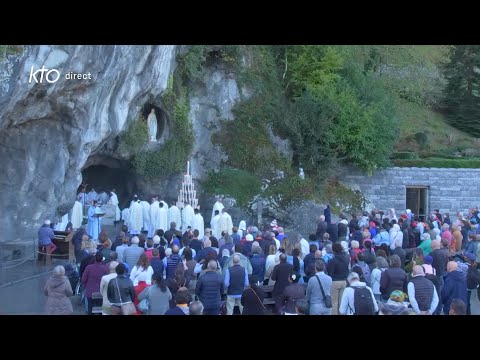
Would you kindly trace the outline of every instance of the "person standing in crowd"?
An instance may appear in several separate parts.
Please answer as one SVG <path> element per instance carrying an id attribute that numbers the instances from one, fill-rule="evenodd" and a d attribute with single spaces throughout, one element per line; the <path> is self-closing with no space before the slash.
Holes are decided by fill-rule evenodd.
<path id="1" fill-rule="evenodd" d="M 460 299 L 453 299 L 450 306 L 449 315 L 466 315 L 466 306 L 464 302 Z"/>
<path id="2" fill-rule="evenodd" d="M 332 281 L 331 293 L 332 307 L 332 315 L 338 315 L 339 311 L 340 301 L 342 297 L 343 292 L 346 287 L 346 282 L 349 272 L 349 256 L 344 253 L 342 245 L 339 243 L 333 243 L 332 248 L 334 255 L 332 259 L 328 261 L 327 268 L 327 274 L 331 277 Z"/>
<path id="3" fill-rule="evenodd" d="M 243 307 L 242 315 L 264 315 L 266 309 L 263 303 L 265 295 L 262 289 L 257 286 L 258 278 L 253 274 L 249 276 L 249 287 L 243 291 L 241 299 L 241 303 Z"/>
<path id="4" fill-rule="evenodd" d="M 349 286 L 343 292 L 340 304 L 339 311 L 339 315 L 374 315 L 378 310 L 378 305 L 374 298 L 374 295 L 371 288 L 367 286 L 364 282 L 361 282 L 358 274 L 353 272 L 348 275 L 347 279 Z"/>
<path id="5" fill-rule="evenodd" d="M 390 267 L 382 273 L 380 283 L 380 291 L 384 300 L 388 300 L 392 291 L 399 290 L 405 293 L 407 289 L 408 278 L 406 272 L 401 268 L 400 257 L 397 255 L 392 255 L 390 258 Z"/>
<path id="6" fill-rule="evenodd" d="M 154 273 L 152 277 L 153 285 L 151 286 L 145 286 L 143 290 L 139 293 L 138 298 L 139 302 L 145 299 L 147 299 L 149 303 L 149 309 L 146 315 L 164 315 L 169 308 L 169 304 L 172 297 L 171 293 L 167 286 L 165 279 L 158 273 Z"/>
<path id="7" fill-rule="evenodd" d="M 136 298 L 134 287 L 132 281 L 125 275 L 126 269 L 124 264 L 120 263 L 115 269 L 117 277 L 110 280 L 108 284 L 107 291 L 107 297 L 111 305 L 111 315 L 122 315 L 122 306 L 133 302 Z"/>
<path id="8" fill-rule="evenodd" d="M 189 302 L 190 302 L 188 289 L 184 287 L 180 287 L 176 293 L 174 298 L 175 306 L 170 308 L 170 309 L 165 312 L 165 315 L 190 315 L 189 312 Z"/>
<path id="9" fill-rule="evenodd" d="M 380 302 L 382 301 L 380 287 L 381 276 L 389 267 L 388 263 L 386 259 L 382 257 L 377 257 L 377 262 L 376 260 L 377 267 L 372 271 L 371 276 L 371 280 L 372 290 L 376 301 Z"/>
<path id="10" fill-rule="evenodd" d="M 480 274 L 477 268 L 477 264 L 475 255 L 471 253 L 467 253 L 465 256 L 465 260 L 466 260 L 468 264 L 467 277 L 467 315 L 471 315 L 471 296 L 472 292 L 479 288 L 480 282 Z"/>
<path id="11" fill-rule="evenodd" d="M 204 309 L 203 304 L 199 301 L 194 301 L 190 303 L 189 308 L 189 315 L 203 315 L 203 311 Z"/>
<path id="12" fill-rule="evenodd" d="M 108 299 L 107 293 L 108 285 L 110 280 L 117 277 L 117 275 L 115 271 L 116 267 L 119 263 L 115 261 L 112 261 L 108 264 L 109 274 L 105 275 L 101 278 L 100 287 L 100 291 L 102 295 L 103 299 L 102 306 L 102 315 L 111 315 L 111 305 Z"/>
<path id="13" fill-rule="evenodd" d="M 282 303 L 281 305 L 282 295 L 284 290 L 290 283 L 289 278 L 293 271 L 293 266 L 287 262 L 287 254 L 280 254 L 279 259 L 279 264 L 275 266 L 272 272 L 271 279 L 275 282 L 272 294 L 275 301 L 275 313 L 278 314 L 281 312 Z"/>
<path id="14" fill-rule="evenodd" d="M 421 265 L 416 265 L 413 267 L 412 280 L 408 284 L 408 297 L 413 310 L 416 314 L 431 315 L 435 313 L 439 300 L 437 292 L 433 283 L 425 277 L 425 273 Z"/>
<path id="15" fill-rule="evenodd" d="M 441 294 L 441 299 L 443 306 L 443 312 L 445 315 L 449 313 L 451 304 L 454 299 L 459 299 L 466 303 L 467 303 L 467 286 L 466 277 L 464 273 L 458 268 L 458 263 L 454 261 L 449 261 L 447 264 L 447 274 L 445 277 L 445 282 Z"/>
<path id="16" fill-rule="evenodd" d="M 204 306 L 204 315 L 219 315 L 220 311 L 221 294 L 224 292 L 224 283 L 221 275 L 217 274 L 217 262 L 214 260 L 209 260 L 207 267 L 207 272 L 198 278 L 195 294 L 197 295 Z"/>
<path id="17" fill-rule="evenodd" d="M 108 271 L 106 267 L 102 262 L 103 261 L 103 257 L 101 253 L 97 253 L 95 256 L 95 263 L 88 265 L 82 275 L 81 281 L 83 286 L 84 286 L 86 299 L 88 304 L 88 314 L 92 316 L 93 302 L 92 296 L 94 292 L 100 292 L 100 286 L 101 280 L 103 276 L 108 274 Z"/>
<path id="18" fill-rule="evenodd" d="M 46 305 L 46 315 L 69 315 L 73 314 L 73 309 L 70 297 L 74 294 L 69 280 L 65 275 L 65 267 L 59 265 L 54 268 L 52 276 L 47 281 L 44 287 L 44 293 L 47 298 Z"/>
<path id="19" fill-rule="evenodd" d="M 286 286 L 281 296 L 280 300 L 280 304 L 281 312 L 285 315 L 291 315 L 296 314 L 295 306 L 297 301 L 305 298 L 305 284 L 299 284 L 298 280 L 300 279 L 299 275 L 293 272 L 289 277 L 290 285 Z"/>
<path id="20" fill-rule="evenodd" d="M 249 285 L 248 275 L 247 270 L 240 265 L 240 259 L 238 255 L 233 255 L 233 266 L 225 270 L 225 287 L 227 290 L 227 315 L 233 315 L 233 311 L 235 306 L 239 306 L 240 312 L 241 314 L 243 311 L 243 307 L 241 303 L 241 297 L 244 291 Z"/>
<path id="21" fill-rule="evenodd" d="M 331 315 L 332 309 L 326 306 L 325 302 L 325 298 L 331 295 L 332 282 L 332 278 L 325 273 L 326 267 L 326 263 L 321 259 L 315 260 L 315 268 L 316 272 L 314 276 L 309 279 L 306 292 L 306 300 L 308 301 L 310 312 L 309 310 L 310 315 Z"/>

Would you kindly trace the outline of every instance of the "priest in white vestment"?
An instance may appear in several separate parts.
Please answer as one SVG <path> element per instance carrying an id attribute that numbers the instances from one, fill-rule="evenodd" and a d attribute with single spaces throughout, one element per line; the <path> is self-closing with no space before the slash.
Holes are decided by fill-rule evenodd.
<path id="1" fill-rule="evenodd" d="M 203 239 L 204 235 L 204 221 L 203 217 L 200 213 L 198 209 L 194 209 L 194 213 L 192 229 L 195 230 L 196 228 L 199 232 L 198 240 L 199 239 Z"/>
<path id="2" fill-rule="evenodd" d="M 211 218 L 212 220 L 215 215 L 215 211 L 218 210 L 220 215 L 221 213 L 221 212 L 224 207 L 224 206 L 221 199 L 218 199 L 215 203 L 213 207 L 212 212 Z"/>
<path id="3" fill-rule="evenodd" d="M 151 227 L 149 230 L 148 237 L 151 238 L 156 235 L 156 231 L 160 229 L 160 209 L 158 200 L 155 198 L 152 199 L 152 203 L 150 206 L 150 219 Z"/>
<path id="4" fill-rule="evenodd" d="M 71 221 L 73 229 L 76 230 L 81 227 L 81 226 L 83 222 L 83 208 L 81 203 L 77 200 L 76 200 L 72 209 Z"/>
<path id="5" fill-rule="evenodd" d="M 140 234 L 141 230 L 143 226 L 143 210 L 141 205 L 140 204 L 140 200 L 136 197 L 135 196 L 134 200 L 131 205 L 130 210 L 130 220 L 129 233 L 135 235 Z"/>
<path id="6" fill-rule="evenodd" d="M 92 188 L 90 192 L 87 195 L 87 200 L 90 205 L 92 201 L 98 201 L 98 195 L 94 188 Z"/>
<path id="7" fill-rule="evenodd" d="M 88 233 L 92 238 L 93 240 L 97 240 L 98 238 L 101 227 L 100 223 L 101 221 L 99 217 L 95 217 L 94 215 L 102 212 L 96 201 L 93 201 L 93 205 L 89 207 L 88 212 Z"/>
<path id="8" fill-rule="evenodd" d="M 117 190 L 113 189 L 112 188 L 111 195 L 109 201 L 110 204 L 114 206 L 115 206 L 115 224 L 120 221 L 121 213 L 119 207 L 119 201 L 115 191 Z"/>
<path id="9" fill-rule="evenodd" d="M 159 202 L 159 208 L 160 216 L 159 214 L 160 220 L 159 225 L 160 225 L 159 229 L 163 229 L 165 233 L 168 229 L 169 231 L 168 216 L 168 212 L 166 208 L 164 206 L 164 202 Z"/>
<path id="10" fill-rule="evenodd" d="M 185 232 L 189 226 L 191 227 L 193 222 L 194 212 L 193 207 L 189 204 L 188 204 L 183 208 L 182 213 L 182 231 L 184 231 Z"/>
<path id="11" fill-rule="evenodd" d="M 147 231 L 148 233 L 150 226 L 151 222 L 150 221 L 150 204 L 146 201 L 144 200 L 140 202 L 141 207 L 142 205 L 143 224 L 143 231 Z"/>
<path id="12" fill-rule="evenodd" d="M 229 236 L 233 234 L 233 224 L 231 216 L 227 213 L 226 208 L 222 209 L 222 213 L 220 216 L 218 223 L 218 229 L 220 233 L 220 235 L 223 231 L 228 232 Z"/>
<path id="13" fill-rule="evenodd" d="M 125 208 L 121 211 L 121 215 L 123 222 L 123 224 L 130 228 L 130 222 L 129 224 L 130 218 L 130 210 L 127 206 L 127 208 Z"/>
<path id="14" fill-rule="evenodd" d="M 177 207 L 175 202 L 174 201 L 172 205 L 168 210 L 168 224 L 170 224 L 173 222 L 177 223 L 176 224 L 176 228 L 178 229 L 182 229 L 182 223 L 181 212 L 179 208 Z"/>
<path id="15" fill-rule="evenodd" d="M 217 240 L 221 237 L 221 233 L 219 230 L 219 224 L 218 224 L 220 217 L 219 210 L 215 210 L 214 216 L 212 218 L 210 224 L 212 234 Z"/>

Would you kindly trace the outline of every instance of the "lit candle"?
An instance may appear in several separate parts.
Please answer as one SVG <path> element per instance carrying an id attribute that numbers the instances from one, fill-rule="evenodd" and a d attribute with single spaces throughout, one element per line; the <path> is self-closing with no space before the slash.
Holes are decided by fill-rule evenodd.
<path id="1" fill-rule="evenodd" d="M 187 175 L 189 174 L 189 170 L 190 164 L 189 166 L 189 161 L 187 161 Z"/>

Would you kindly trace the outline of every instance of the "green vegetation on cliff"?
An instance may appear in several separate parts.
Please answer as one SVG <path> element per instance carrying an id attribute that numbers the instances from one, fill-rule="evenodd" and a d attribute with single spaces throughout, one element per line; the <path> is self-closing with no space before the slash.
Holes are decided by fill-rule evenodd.
<path id="1" fill-rule="evenodd" d="M 444 97 L 444 89 L 448 81 L 442 75 L 442 70 L 449 61 L 452 46 L 401 46 L 372 45 L 338 46 L 282 46 L 224 46 L 221 51 L 224 62 L 233 68 L 244 99 L 234 109 L 235 121 L 223 123 L 220 132 L 212 138 L 228 156 L 226 165 L 272 180 L 268 188 L 279 193 L 278 198 L 285 202 L 296 201 L 298 192 L 304 193 L 306 198 L 329 200 L 342 191 L 336 179 L 338 169 L 344 165 L 353 165 L 369 173 L 384 166 L 402 165 L 414 160 L 401 160 L 394 152 L 419 152 L 418 158 L 429 152 L 425 159 L 440 164 L 435 158 L 473 154 L 478 150 L 480 143 L 467 134 L 457 131 L 447 124 L 443 114 L 438 111 Z M 287 161 L 278 154 L 268 134 L 267 128 L 272 128 L 276 135 L 290 140 L 294 151 L 293 162 Z M 303 167 L 307 176 L 306 181 L 288 187 L 285 180 L 274 186 L 273 178 L 276 170 L 283 170 L 287 179 L 296 177 L 299 167 Z M 363 200 L 353 192 L 349 201 L 352 208 L 358 208 Z M 232 132 L 242 141 L 232 141 Z M 347 203 L 340 208 L 350 208 Z"/>

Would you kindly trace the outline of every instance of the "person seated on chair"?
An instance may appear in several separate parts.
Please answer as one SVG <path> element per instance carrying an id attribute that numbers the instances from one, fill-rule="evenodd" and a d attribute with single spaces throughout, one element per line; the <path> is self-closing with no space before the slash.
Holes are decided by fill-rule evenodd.
<path id="1" fill-rule="evenodd" d="M 51 227 L 51 221 L 47 219 L 42 226 L 38 231 L 38 244 L 39 248 L 45 248 L 44 252 L 48 255 L 52 254 L 56 249 L 57 247 L 52 241 L 55 237 L 53 229 Z M 44 255 L 46 254 L 41 254 Z"/>

